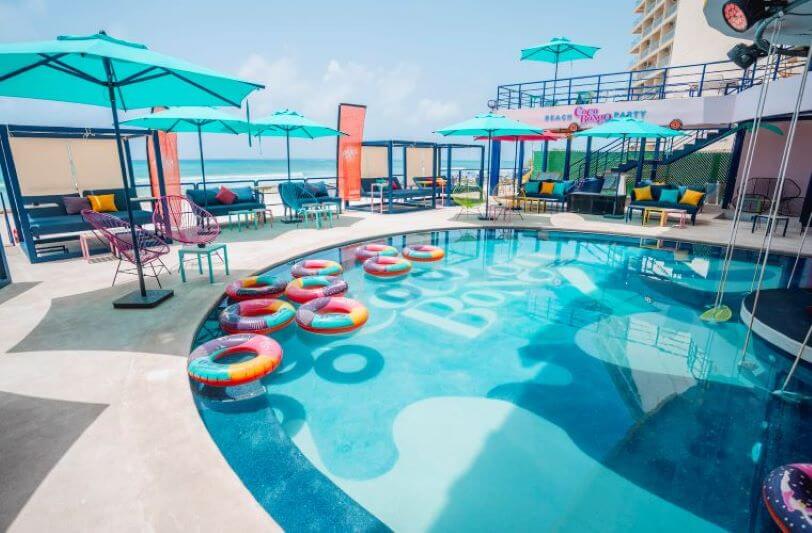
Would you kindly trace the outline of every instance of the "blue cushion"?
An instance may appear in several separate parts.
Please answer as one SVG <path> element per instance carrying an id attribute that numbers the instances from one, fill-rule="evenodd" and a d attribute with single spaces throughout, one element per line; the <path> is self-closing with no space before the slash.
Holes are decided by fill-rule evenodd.
<path id="1" fill-rule="evenodd" d="M 554 185 L 552 194 L 555 196 L 560 197 L 565 195 L 568 187 L 567 188 L 567 183 L 563 182 L 559 182 Z"/>
<path id="2" fill-rule="evenodd" d="M 525 192 L 527 193 L 534 194 L 538 194 L 540 190 L 541 181 L 530 181 L 525 184 Z"/>
<path id="3" fill-rule="evenodd" d="M 676 204 L 678 200 L 678 196 L 679 192 L 678 189 L 662 189 L 660 192 L 660 196 L 659 201 L 663 203 L 672 203 Z"/>
<path id="4" fill-rule="evenodd" d="M 319 181 L 317 182 L 306 182 L 305 187 L 307 191 L 315 197 L 318 198 L 329 196 L 329 195 L 326 183 Z"/>
<path id="5" fill-rule="evenodd" d="M 240 202 L 254 202 L 254 194 L 253 189 L 249 186 L 244 186 L 242 187 L 235 187 L 231 189 L 233 193 L 237 196 L 235 203 Z"/>

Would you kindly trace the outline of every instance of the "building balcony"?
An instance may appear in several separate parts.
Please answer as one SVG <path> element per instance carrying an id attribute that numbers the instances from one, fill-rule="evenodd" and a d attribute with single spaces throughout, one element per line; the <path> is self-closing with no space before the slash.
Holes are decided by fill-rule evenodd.
<path id="1" fill-rule="evenodd" d="M 775 79 L 798 75 L 803 71 L 803 61 L 786 61 L 777 69 L 773 66 L 768 68 L 766 61 L 757 63 L 745 72 L 730 61 L 722 61 L 692 65 L 668 66 L 671 56 L 670 41 L 660 41 L 655 47 L 646 47 L 641 55 L 634 57 L 630 60 L 631 70 L 588 76 L 583 76 L 499 85 L 497 91 L 497 97 L 490 102 L 495 109 L 507 109 L 631 101 L 646 99 L 662 99 L 737 93 L 759 83 L 765 73 Z M 645 85 L 645 91 L 636 89 Z"/>

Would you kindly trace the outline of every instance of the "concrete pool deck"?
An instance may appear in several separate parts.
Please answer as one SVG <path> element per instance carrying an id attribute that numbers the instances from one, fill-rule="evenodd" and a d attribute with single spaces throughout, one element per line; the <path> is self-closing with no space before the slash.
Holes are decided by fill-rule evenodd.
<path id="1" fill-rule="evenodd" d="M 240 232 L 225 230 L 221 240 L 228 243 L 232 275 L 227 278 L 218 270 L 215 284 L 194 273 L 184 285 L 177 274 L 161 277 L 165 286 L 175 289 L 175 296 L 155 311 L 113 311 L 110 301 L 136 287 L 132 281 L 110 288 L 115 262 L 87 263 L 81 259 L 30 265 L 19 248 L 6 248 L 14 284 L 0 291 L 0 420 L 4 421 L 0 449 L 0 528 L 13 531 L 70 530 L 264 530 L 278 528 L 231 470 L 207 432 L 194 406 L 185 371 L 186 356 L 195 330 L 208 309 L 223 293 L 226 282 L 315 249 L 392 233 L 456 227 L 509 226 L 607 233 L 718 244 L 727 243 L 730 222 L 702 214 L 696 226 L 683 229 L 640 226 L 638 217 L 633 223 L 569 213 L 527 214 L 510 222 L 482 223 L 473 217 L 454 221 L 455 209 L 441 209 L 389 216 L 350 211 L 332 229 L 300 229 L 282 224 Z M 794 253 L 799 243 L 799 228 L 791 226 L 787 237 L 776 236 L 772 244 L 777 252 Z M 742 223 L 737 245 L 756 248 L 763 241 L 764 229 L 751 234 L 749 223 Z M 178 266 L 174 250 L 167 262 L 170 268 Z M 807 243 L 803 255 L 812 255 L 812 243 Z"/>

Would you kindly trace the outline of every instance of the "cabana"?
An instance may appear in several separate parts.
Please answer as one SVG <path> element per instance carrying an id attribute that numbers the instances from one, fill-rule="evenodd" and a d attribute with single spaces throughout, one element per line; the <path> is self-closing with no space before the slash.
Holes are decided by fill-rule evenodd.
<path id="1" fill-rule="evenodd" d="M 114 194 L 117 211 L 109 214 L 126 219 L 126 202 L 128 197 L 135 197 L 136 188 L 130 151 L 130 140 L 137 137 L 149 138 L 152 132 L 141 130 L 121 130 L 128 174 L 130 191 L 123 190 L 114 129 L 93 129 L 6 125 L 0 127 L 0 168 L 10 200 L 13 219 L 23 249 L 32 263 L 79 257 L 81 253 L 78 243 L 81 234 L 92 229 L 69 199 L 95 194 Z M 137 198 L 132 198 L 134 205 L 134 222 L 140 225 L 151 223 L 152 212 L 141 208 Z M 159 167 L 157 174 L 160 181 L 163 174 Z"/>
<path id="2" fill-rule="evenodd" d="M 385 141 L 366 141 L 362 142 L 361 171 L 361 196 L 372 200 L 382 197 L 388 213 L 392 213 L 436 207 L 437 199 L 442 197 L 443 183 L 437 179 L 442 177 L 442 151 L 446 153 L 447 182 L 445 186 L 450 190 L 452 178 L 451 171 L 453 148 L 475 148 L 481 150 L 479 178 L 481 184 L 484 171 L 484 147 L 476 144 L 441 144 L 419 141 L 387 140 Z M 401 150 L 401 172 L 395 173 L 395 150 Z"/>

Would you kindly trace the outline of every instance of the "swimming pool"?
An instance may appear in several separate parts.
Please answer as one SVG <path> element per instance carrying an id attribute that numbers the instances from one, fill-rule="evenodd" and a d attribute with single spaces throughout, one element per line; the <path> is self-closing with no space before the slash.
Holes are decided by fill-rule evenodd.
<path id="1" fill-rule="evenodd" d="M 788 367 L 790 359 L 756 338 L 744 358 L 739 354 L 746 327 L 738 319 L 739 302 L 752 283 L 755 255 L 741 251 L 734 257 L 726 302 L 736 313 L 731 322 L 711 326 L 697 318 L 715 296 L 723 250 L 704 245 L 525 230 L 475 229 L 408 234 L 375 241 L 397 246 L 426 242 L 446 249 L 443 261 L 415 266 L 408 278 L 392 281 L 371 280 L 354 260 L 355 244 L 310 255 L 343 263 L 350 296 L 369 307 L 370 321 L 352 336 L 320 337 L 292 326 L 271 335 L 284 347 L 283 365 L 260 384 L 217 390 L 192 386 L 202 419 L 226 459 L 258 501 L 285 529 L 506 530 L 534 529 L 623 531 L 642 529 L 709 531 L 758 529 L 769 523 L 759 499 L 760 480 L 776 465 L 810 460 L 810 408 L 780 400 L 770 394 Z M 767 288 L 785 284 L 790 264 L 783 257 L 772 259 L 764 281 Z M 221 335 L 214 309 L 198 332 L 196 344 Z M 809 392 L 810 372 L 805 366 L 794 385 Z M 287 276 L 289 263 L 271 270 Z"/>

